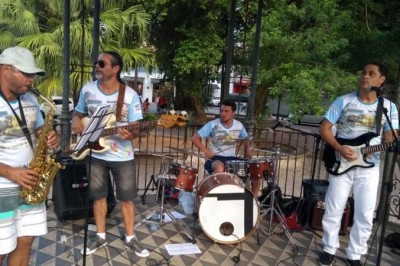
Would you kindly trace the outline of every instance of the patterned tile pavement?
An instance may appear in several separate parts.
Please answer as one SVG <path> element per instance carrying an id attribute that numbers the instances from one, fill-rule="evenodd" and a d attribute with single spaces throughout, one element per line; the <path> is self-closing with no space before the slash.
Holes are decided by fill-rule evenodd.
<path id="1" fill-rule="evenodd" d="M 109 241 L 109 245 L 86 257 L 85 262 L 79 251 L 83 248 L 85 219 L 66 221 L 58 221 L 54 211 L 52 201 L 48 205 L 48 220 L 49 230 L 48 234 L 38 238 L 34 242 L 30 265 L 55 265 L 59 266 L 82 265 L 111 265 L 115 266 L 126 265 L 237 265 L 318 265 L 318 258 L 322 248 L 321 241 L 322 232 L 309 230 L 287 231 L 294 242 L 296 250 L 288 239 L 280 223 L 274 223 L 274 227 L 271 227 L 271 234 L 265 234 L 270 230 L 267 217 L 262 217 L 254 229 L 241 243 L 231 244 L 219 244 L 205 234 L 198 222 L 193 223 L 194 219 L 192 215 L 186 215 L 177 201 L 167 199 L 165 207 L 171 212 L 175 211 L 185 215 L 180 223 L 173 221 L 154 226 L 146 223 L 136 227 L 136 236 L 143 246 L 151 250 L 149 258 L 140 258 L 132 252 L 125 249 L 119 237 L 124 233 L 118 203 L 107 219 L 107 237 Z M 197 245 L 202 253 L 196 254 L 170 256 L 167 251 L 165 245 L 188 243 L 192 242 L 184 232 L 193 233 Z M 153 210 L 159 210 L 160 206 L 155 200 L 155 196 L 149 193 L 144 204 L 139 197 L 135 202 L 136 206 L 136 222 L 141 221 Z M 380 225 L 375 225 L 373 233 L 377 232 L 377 238 L 372 242 L 373 235 L 369 241 L 370 253 L 365 264 L 366 256 L 362 261 L 364 265 L 375 265 L 379 246 Z M 393 253 L 388 246 L 383 246 L 381 265 L 399 265 L 400 255 Z M 341 246 L 336 255 L 336 265 L 345 265 L 345 253 L 344 248 L 348 240 L 348 236 L 340 236 Z M 60 239 L 62 235 L 66 235 L 66 242 L 61 244 Z M 93 222 L 93 218 L 88 218 L 89 229 Z M 88 236 L 94 235 L 94 231 L 88 230 Z M 240 258 L 238 262 L 233 261 L 235 257 Z"/>

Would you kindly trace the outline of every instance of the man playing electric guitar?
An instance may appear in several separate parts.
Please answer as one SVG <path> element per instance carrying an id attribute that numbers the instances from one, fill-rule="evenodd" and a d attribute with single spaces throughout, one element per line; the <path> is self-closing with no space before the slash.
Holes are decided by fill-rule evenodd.
<path id="1" fill-rule="evenodd" d="M 345 206 L 350 193 L 352 190 L 355 203 L 354 222 L 350 232 L 350 239 L 346 251 L 348 265 L 361 265 L 360 257 L 367 252 L 367 241 L 370 236 L 373 223 L 373 218 L 376 202 L 379 179 L 379 152 L 374 152 L 382 149 L 370 149 L 368 159 L 371 164 L 364 167 L 351 167 L 342 169 L 334 175 L 329 175 L 329 186 L 325 199 L 326 207 L 322 222 L 324 251 L 321 255 L 319 261 L 320 265 L 332 265 L 336 251 L 339 247 L 339 239 L 338 235 Z M 327 112 L 320 128 L 320 135 L 340 159 L 341 164 L 345 165 L 347 161 L 351 166 L 351 162 L 358 162 L 364 151 L 359 147 L 352 147 L 361 144 L 348 142 L 344 140 L 359 140 L 364 138 L 369 144 L 376 145 L 381 144 L 381 131 L 376 136 L 366 133 L 371 132 L 375 133 L 379 129 L 383 129 L 385 142 L 393 142 L 393 137 L 386 117 L 382 115 L 380 121 L 377 117 L 378 98 L 377 94 L 371 87 L 380 88 L 387 79 L 387 69 L 379 63 L 370 63 L 365 65 L 359 79 L 359 90 L 339 97 L 335 100 Z M 395 104 L 384 98 L 384 106 L 392 123 L 394 129 L 398 129 L 398 113 Z M 332 130 L 334 125 L 336 129 L 336 137 Z M 377 120 L 382 122 L 379 126 Z"/>

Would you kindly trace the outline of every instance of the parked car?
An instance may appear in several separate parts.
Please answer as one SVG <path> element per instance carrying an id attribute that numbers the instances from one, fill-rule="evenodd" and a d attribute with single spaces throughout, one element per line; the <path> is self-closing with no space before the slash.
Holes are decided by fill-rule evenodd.
<path id="1" fill-rule="evenodd" d="M 61 115 L 62 109 L 62 97 L 60 96 L 52 96 L 51 99 L 56 108 L 54 116 L 57 117 Z M 50 110 L 50 106 L 46 103 L 42 103 L 41 106 L 42 115 L 47 116 L 47 114 Z M 70 112 L 72 112 L 74 110 L 74 106 L 73 99 L 71 98 L 69 98 L 69 105 L 68 107 Z"/>
<path id="2" fill-rule="evenodd" d="M 209 103 L 209 105 L 214 106 L 219 106 L 220 104 L 220 97 L 213 96 L 210 100 Z"/>

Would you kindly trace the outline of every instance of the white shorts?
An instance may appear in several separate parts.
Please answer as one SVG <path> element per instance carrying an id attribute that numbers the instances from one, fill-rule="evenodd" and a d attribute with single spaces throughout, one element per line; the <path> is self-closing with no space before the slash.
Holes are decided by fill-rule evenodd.
<path id="1" fill-rule="evenodd" d="M 7 254 L 11 252 L 16 248 L 17 244 L 17 237 L 26 236 L 38 236 L 43 235 L 47 233 L 47 216 L 46 209 L 44 201 L 43 203 L 35 205 L 20 205 L 15 211 L 0 212 L 0 255 Z"/>

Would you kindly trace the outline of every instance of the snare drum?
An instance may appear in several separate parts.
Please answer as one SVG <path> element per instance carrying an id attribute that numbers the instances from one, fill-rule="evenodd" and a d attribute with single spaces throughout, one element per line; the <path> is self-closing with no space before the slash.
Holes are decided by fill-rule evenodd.
<path id="1" fill-rule="evenodd" d="M 225 172 L 229 173 L 234 174 L 240 177 L 246 177 L 247 175 L 248 174 L 246 161 L 242 160 L 230 160 L 225 162 Z"/>
<path id="2" fill-rule="evenodd" d="M 249 159 L 247 162 L 249 170 L 249 175 L 251 180 L 256 180 L 263 179 L 267 180 L 271 177 L 273 176 L 274 172 L 273 164 L 273 160 L 269 158 L 252 158 L 254 159 Z"/>
<path id="3" fill-rule="evenodd" d="M 170 163 L 169 168 L 168 174 L 171 174 L 177 177 L 174 181 L 174 185 L 176 189 L 182 189 L 188 191 L 193 191 L 193 186 L 195 182 L 198 172 L 198 170 L 190 167 L 183 166 L 177 163 Z"/>
<path id="4" fill-rule="evenodd" d="M 259 218 L 259 205 L 258 201 L 250 191 L 245 186 L 241 179 L 229 173 L 217 173 L 209 176 L 200 183 L 197 191 L 196 200 L 196 207 L 198 211 L 198 216 L 201 228 L 207 236 L 216 242 L 224 244 L 231 244 L 239 242 L 243 240 L 251 234 L 255 228 Z"/>

